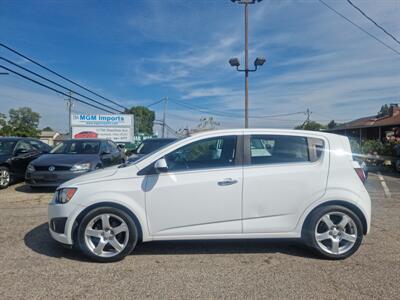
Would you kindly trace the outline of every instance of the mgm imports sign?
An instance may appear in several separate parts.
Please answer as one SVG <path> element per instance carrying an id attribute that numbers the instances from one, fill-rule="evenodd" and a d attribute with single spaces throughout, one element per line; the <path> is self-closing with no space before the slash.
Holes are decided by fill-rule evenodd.
<path id="1" fill-rule="evenodd" d="M 71 116 L 72 138 L 98 138 L 109 139 L 115 142 L 132 142 L 134 133 L 134 116 L 129 114 L 110 115 L 90 114 L 72 114 Z"/>

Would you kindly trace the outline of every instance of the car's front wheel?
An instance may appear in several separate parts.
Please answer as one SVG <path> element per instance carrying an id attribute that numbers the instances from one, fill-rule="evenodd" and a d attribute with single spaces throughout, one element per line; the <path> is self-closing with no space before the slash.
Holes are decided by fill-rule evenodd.
<path id="1" fill-rule="evenodd" d="M 6 167 L 0 167 L 0 189 L 4 189 L 8 187 L 10 185 L 11 181 L 11 176 L 8 168 Z"/>
<path id="2" fill-rule="evenodd" d="M 330 259 L 343 259 L 348 257 L 355 253 L 361 244 L 363 236 L 363 228 L 360 220 L 357 215 L 350 210 L 341 206 L 333 205 L 318 208 L 314 211 L 311 214 L 305 225 L 303 232 L 303 237 L 308 245 L 312 247 L 320 256 Z"/>
<path id="3" fill-rule="evenodd" d="M 94 260 L 101 262 L 111 262 L 121 260 L 135 248 L 138 240 L 138 230 L 132 218 L 124 211 L 120 209 L 112 207 L 99 207 L 88 212 L 83 218 L 78 227 L 78 239 L 79 247 L 85 255 Z"/>

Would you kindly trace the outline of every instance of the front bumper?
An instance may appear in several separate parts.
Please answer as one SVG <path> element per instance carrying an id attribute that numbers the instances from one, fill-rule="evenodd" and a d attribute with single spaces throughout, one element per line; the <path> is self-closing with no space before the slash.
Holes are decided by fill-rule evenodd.
<path id="1" fill-rule="evenodd" d="M 80 212 L 85 208 L 78 205 L 74 205 L 73 203 L 59 204 L 52 201 L 48 206 L 48 217 L 49 231 L 52 238 L 58 242 L 65 245 L 73 245 L 73 234 L 74 230 L 77 225 L 75 221 Z"/>
<path id="2" fill-rule="evenodd" d="M 33 172 L 26 172 L 25 181 L 28 185 L 38 187 L 57 187 L 63 183 L 79 176 L 88 173 L 84 172 L 60 171 L 52 171 L 54 172 L 46 171 L 35 171 Z"/>

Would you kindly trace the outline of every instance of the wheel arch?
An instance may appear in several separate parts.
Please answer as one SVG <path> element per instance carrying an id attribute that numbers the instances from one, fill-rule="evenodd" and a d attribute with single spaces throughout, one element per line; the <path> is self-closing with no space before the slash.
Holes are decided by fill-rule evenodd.
<path id="1" fill-rule="evenodd" d="M 122 210 L 128 214 L 132 219 L 137 227 L 138 233 L 138 242 L 141 242 L 143 238 L 143 229 L 141 224 L 138 218 L 132 210 L 125 206 L 121 204 L 113 202 L 100 202 L 91 205 L 87 207 L 79 213 L 79 214 L 75 219 L 72 229 L 72 240 L 75 242 L 77 239 L 78 228 L 81 221 L 86 214 L 90 211 L 97 208 L 102 207 L 111 207 L 116 208 Z"/>
<path id="2" fill-rule="evenodd" d="M 340 200 L 332 200 L 320 204 L 313 208 L 307 215 L 303 223 L 301 233 L 303 237 L 303 231 L 306 227 L 313 212 L 321 207 L 323 207 L 333 205 L 337 205 L 342 206 L 350 210 L 357 215 L 361 222 L 363 227 L 363 234 L 366 235 L 368 231 L 368 226 L 366 218 L 360 208 L 359 208 L 355 205 L 346 201 Z"/>

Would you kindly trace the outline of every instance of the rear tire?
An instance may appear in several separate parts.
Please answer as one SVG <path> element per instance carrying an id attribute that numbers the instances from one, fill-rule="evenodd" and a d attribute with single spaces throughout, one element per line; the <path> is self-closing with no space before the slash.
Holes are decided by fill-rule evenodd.
<path id="1" fill-rule="evenodd" d="M 304 225 L 302 237 L 305 243 L 315 251 L 320 256 L 327 259 L 337 260 L 349 257 L 357 251 L 361 244 L 363 237 L 363 229 L 361 221 L 355 213 L 348 208 L 338 205 L 332 205 L 328 206 L 323 206 L 314 210 L 307 219 Z"/>
<path id="2" fill-rule="evenodd" d="M 124 211 L 120 209 L 112 207 L 99 207 L 88 212 L 83 218 L 79 225 L 77 238 L 79 247 L 84 254 L 91 259 L 100 262 L 113 262 L 118 261 L 130 254 L 135 247 L 138 241 L 138 230 L 132 218 Z"/>
<path id="3" fill-rule="evenodd" d="M 0 167 L 0 189 L 4 189 L 8 187 L 12 182 L 11 174 L 10 173 L 8 168 L 6 167 Z"/>

